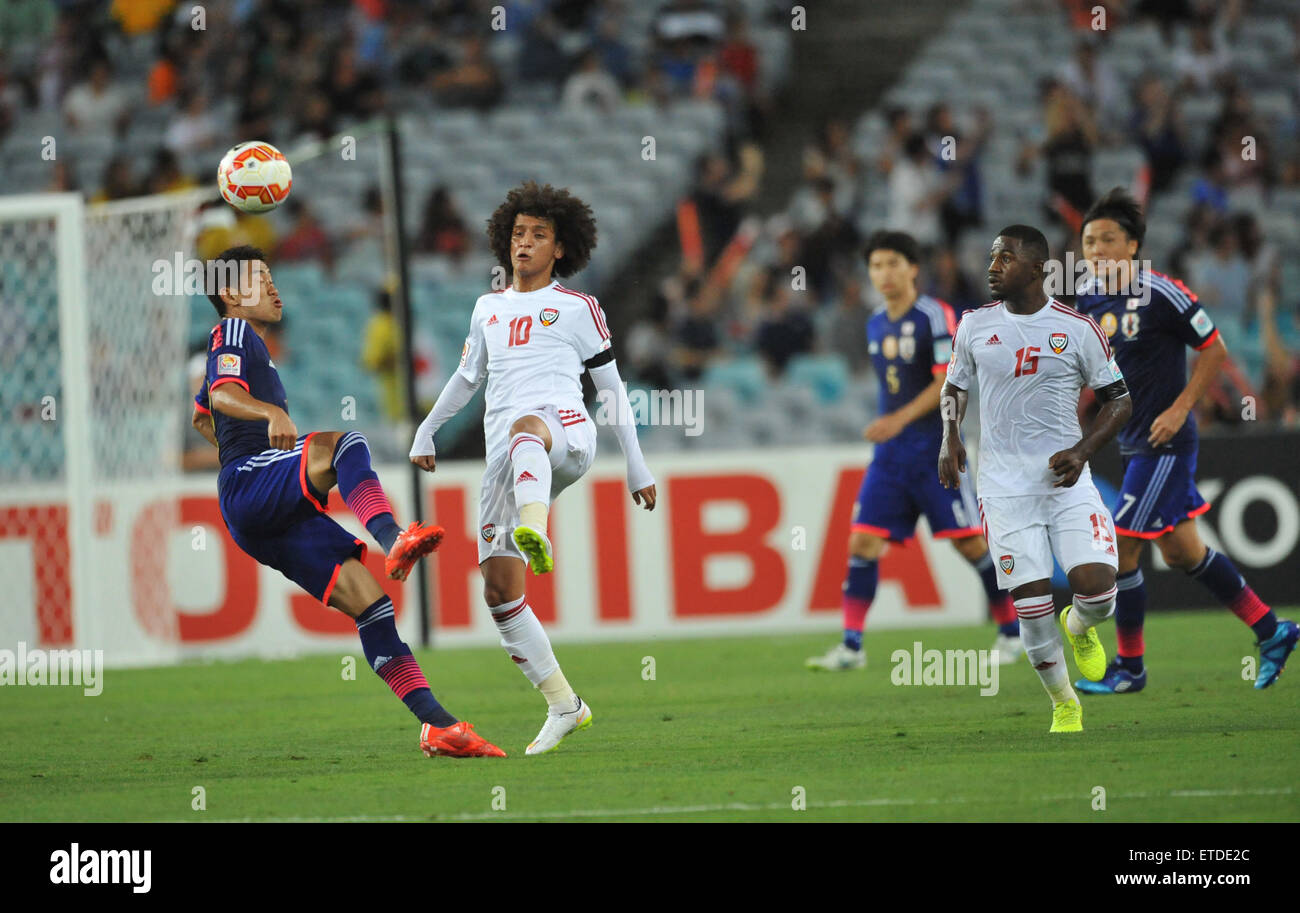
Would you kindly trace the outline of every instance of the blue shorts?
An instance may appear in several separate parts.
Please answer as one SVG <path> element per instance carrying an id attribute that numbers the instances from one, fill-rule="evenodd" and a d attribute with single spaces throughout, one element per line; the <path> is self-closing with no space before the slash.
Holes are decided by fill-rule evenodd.
<path id="1" fill-rule="evenodd" d="M 219 505 L 231 537 L 242 550 L 263 565 L 273 568 L 327 605 L 341 565 L 349 558 L 364 559 L 368 546 L 329 517 L 325 510 L 328 498 L 315 491 L 306 474 L 306 453 L 310 434 L 300 437 L 293 451 L 269 450 L 245 457 L 223 467 L 219 479 Z"/>
<path id="2" fill-rule="evenodd" d="M 1112 510 L 1116 532 L 1122 535 L 1145 539 L 1155 539 L 1171 531 L 1178 523 L 1206 512 L 1212 506 L 1202 498 L 1194 482 L 1197 459 L 1196 451 L 1187 454 L 1135 455 L 1124 457 L 1124 477 L 1118 499 Z"/>
<path id="3" fill-rule="evenodd" d="M 875 535 L 893 542 L 902 542 L 914 537 L 916 523 L 922 514 L 926 517 L 932 535 L 937 538 L 952 538 L 983 534 L 974 488 L 968 477 L 963 475 L 960 490 L 954 491 L 943 487 L 938 478 L 937 453 L 931 458 L 905 461 L 895 458 L 877 459 L 869 465 L 863 479 L 854 509 L 851 530 Z"/>

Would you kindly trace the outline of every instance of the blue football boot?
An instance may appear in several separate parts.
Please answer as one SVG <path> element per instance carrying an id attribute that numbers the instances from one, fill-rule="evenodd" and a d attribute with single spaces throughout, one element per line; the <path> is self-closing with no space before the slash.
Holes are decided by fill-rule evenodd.
<path id="1" fill-rule="evenodd" d="M 1091 694 L 1106 694 L 1131 693 L 1140 691 L 1146 686 L 1147 674 L 1145 667 L 1141 673 L 1135 675 L 1124 669 L 1118 657 L 1110 663 L 1101 679 L 1097 681 L 1081 679 L 1074 683 L 1074 687 L 1079 691 Z"/>

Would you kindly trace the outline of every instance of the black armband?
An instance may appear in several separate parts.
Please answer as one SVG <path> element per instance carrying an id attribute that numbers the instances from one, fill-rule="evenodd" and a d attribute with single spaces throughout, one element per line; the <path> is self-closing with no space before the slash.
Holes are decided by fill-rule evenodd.
<path id="1" fill-rule="evenodd" d="M 1098 400 L 1103 403 L 1119 399 L 1129 395 L 1129 391 L 1124 380 L 1120 380 L 1104 387 L 1095 389 L 1095 394 Z"/>
<path id="2" fill-rule="evenodd" d="M 611 347 L 586 360 L 584 363 L 585 368 L 589 370 L 609 363 L 614 361 L 614 354 Z"/>

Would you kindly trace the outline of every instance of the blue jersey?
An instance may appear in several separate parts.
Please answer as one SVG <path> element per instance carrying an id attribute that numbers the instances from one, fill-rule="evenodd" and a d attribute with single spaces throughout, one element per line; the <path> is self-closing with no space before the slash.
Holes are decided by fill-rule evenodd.
<path id="1" fill-rule="evenodd" d="M 880 383 L 879 413 L 883 415 L 898 410 L 914 399 L 932 383 L 936 375 L 945 374 L 950 359 L 955 326 L 951 308 L 936 299 L 922 294 L 897 321 L 891 320 L 886 309 L 878 310 L 867 322 L 868 350 Z M 935 409 L 908 424 L 898 436 L 877 446 L 877 457 L 908 457 L 921 454 L 930 459 L 936 454 L 942 435 L 942 423 L 939 410 Z"/>
<path id="2" fill-rule="evenodd" d="M 224 383 L 235 383 L 242 387 L 255 399 L 275 405 L 288 412 L 285 391 L 264 342 L 248 322 L 240 318 L 224 318 L 210 333 L 208 352 L 206 383 L 194 399 L 200 411 L 211 413 L 219 449 L 220 462 L 223 469 L 240 458 L 266 451 L 270 446 L 268 436 L 268 422 L 239 420 L 211 410 L 210 392 Z"/>
<path id="3" fill-rule="evenodd" d="M 1080 293 L 1076 298 L 1076 308 L 1096 321 L 1109 338 L 1116 361 L 1123 374 L 1132 400 L 1132 417 L 1118 436 L 1122 455 L 1195 452 L 1198 440 L 1196 419 L 1192 412 L 1178 433 L 1166 444 L 1156 449 L 1147 442 L 1153 421 L 1172 405 L 1187 384 L 1186 348 L 1204 349 L 1213 343 L 1219 333 L 1195 296 L 1182 282 L 1154 271 L 1139 270 L 1134 288 L 1142 293 L 1142 297 Z"/>

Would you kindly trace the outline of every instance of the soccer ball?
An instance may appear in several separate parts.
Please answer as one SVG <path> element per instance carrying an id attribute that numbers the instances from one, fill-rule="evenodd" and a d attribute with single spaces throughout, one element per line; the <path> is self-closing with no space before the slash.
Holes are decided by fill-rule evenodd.
<path id="1" fill-rule="evenodd" d="M 252 141 L 236 145 L 225 154 L 218 167 L 218 187 L 223 200 L 245 213 L 262 213 L 272 210 L 288 197 L 292 184 L 291 168 L 285 157 L 277 148 L 266 142 Z"/>

